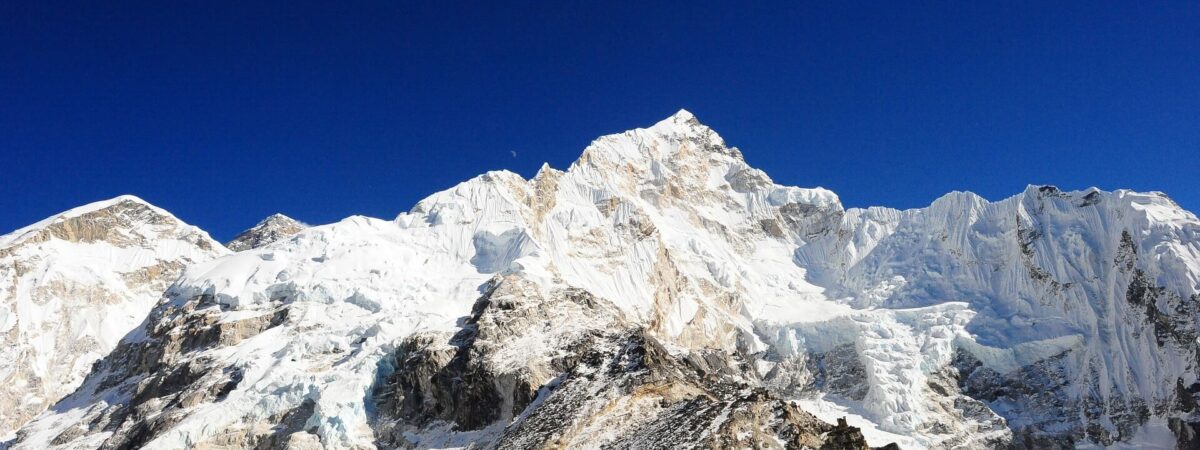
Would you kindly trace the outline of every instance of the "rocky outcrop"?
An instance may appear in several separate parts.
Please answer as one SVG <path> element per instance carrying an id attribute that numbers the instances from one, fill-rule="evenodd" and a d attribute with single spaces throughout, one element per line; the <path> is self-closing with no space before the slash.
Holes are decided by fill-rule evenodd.
<path id="1" fill-rule="evenodd" d="M 773 448 L 868 449 L 866 441 L 858 430 L 830 425 L 743 379 L 737 361 L 718 353 L 674 355 L 654 338 L 636 330 L 609 343 L 608 347 L 592 350 L 579 364 L 542 392 L 531 409 L 501 433 L 497 449 L 587 448 Z"/>
<path id="2" fill-rule="evenodd" d="M 87 403 L 90 398 L 127 399 L 118 403 L 92 405 L 74 425 L 58 433 L 50 442 L 57 445 L 79 440 L 95 440 L 99 449 L 131 449 L 140 448 L 175 425 L 197 405 L 220 402 L 242 382 L 244 371 L 241 367 L 215 358 L 204 350 L 235 346 L 244 340 L 284 323 L 290 311 L 282 304 L 272 313 L 230 321 L 221 319 L 221 308 L 212 297 L 200 297 L 182 301 L 166 298 L 148 319 L 145 335 L 127 338 L 108 355 L 97 363 L 79 391 L 54 407 L 63 412 Z M 242 436 L 239 442 L 246 443 L 270 438 L 271 433 Z M 27 432 L 18 432 L 14 445 L 21 446 L 27 437 Z"/>
<path id="3" fill-rule="evenodd" d="M 576 448 L 787 448 L 868 449 L 858 430 L 827 424 L 753 384 L 754 374 L 743 357 L 718 351 L 672 352 L 657 339 L 629 322 L 613 305 L 579 289 L 559 290 L 544 298 L 535 285 L 514 275 L 495 279 L 455 336 L 419 335 L 405 339 L 388 365 L 395 369 L 376 390 L 375 400 L 381 412 L 376 430 L 379 441 L 385 447 L 420 448 L 443 445 L 457 436 L 465 436 L 478 446 L 506 449 Z M 584 320 L 584 326 L 565 322 Z"/>

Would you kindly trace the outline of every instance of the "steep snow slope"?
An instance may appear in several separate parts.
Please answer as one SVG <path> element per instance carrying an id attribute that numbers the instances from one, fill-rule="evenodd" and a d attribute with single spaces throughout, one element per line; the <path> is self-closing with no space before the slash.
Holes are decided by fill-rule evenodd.
<path id="1" fill-rule="evenodd" d="M 227 248 L 236 252 L 260 247 L 291 236 L 305 229 L 308 226 L 282 214 L 273 214 L 252 227 L 240 233 L 232 240 L 225 244 Z"/>
<path id="2" fill-rule="evenodd" d="M 93 363 L 114 348 L 122 337 L 142 322 L 164 289 L 178 276 L 185 265 L 209 260 L 228 252 L 201 231 L 134 197 L 124 196 L 73 209 L 0 237 L 0 436 L 7 434 L 78 387 Z"/>
<path id="3" fill-rule="evenodd" d="M 797 262 L 813 269 L 812 276 L 848 305 L 871 308 L 919 307 L 960 300 L 973 312 L 957 339 L 958 363 L 965 393 L 988 403 L 1023 440 L 1066 436 L 1108 444 L 1129 438 L 1152 416 L 1182 417 L 1177 405 L 1190 403 L 1197 370 L 1196 315 L 1200 249 L 1200 221 L 1159 193 L 1105 192 L 1094 189 L 1082 192 L 1061 192 L 1053 187 L 1031 187 L 1014 197 L 992 204 L 970 193 L 950 193 L 927 208 L 902 212 L 882 209 L 849 212 L 838 230 L 797 249 Z M 899 406 L 868 401 L 863 406 L 884 420 L 908 409 Z M 1030 392 L 1048 392 L 1048 397 L 1013 395 L 1015 385 L 1024 383 Z M 926 416 L 925 427 L 941 419 Z"/>
<path id="4" fill-rule="evenodd" d="M 1159 194 L 1072 192 L 1037 187 L 995 204 L 958 192 L 917 210 L 844 210 L 831 191 L 779 186 L 685 110 L 653 126 L 596 139 L 565 172 L 545 167 L 530 181 L 510 172 L 490 172 L 424 199 L 392 222 L 358 217 L 302 231 L 290 239 L 188 268 L 147 321 L 98 366 L 79 391 L 20 431 L 16 448 L 210 448 L 283 445 L 340 448 L 455 446 L 538 448 L 556 445 L 836 446 L 862 449 L 859 433 L 827 428 L 794 409 L 796 403 L 828 421 L 847 414 L 874 446 L 897 440 L 907 448 L 1045 447 L 1089 440 L 1101 444 L 1160 436 L 1165 428 L 1185 443 L 1195 421 L 1197 263 L 1200 222 Z"/>

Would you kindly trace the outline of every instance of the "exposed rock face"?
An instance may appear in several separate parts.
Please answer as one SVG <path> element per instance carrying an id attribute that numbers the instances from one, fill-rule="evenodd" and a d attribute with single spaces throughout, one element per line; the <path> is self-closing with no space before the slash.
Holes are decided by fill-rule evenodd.
<path id="1" fill-rule="evenodd" d="M 391 364 L 396 370 L 375 390 L 380 412 L 376 431 L 384 447 L 423 448 L 449 446 L 466 437 L 476 446 L 503 449 L 584 448 L 780 448 L 865 449 L 869 447 L 857 429 L 833 427 L 754 385 L 757 376 L 743 356 L 716 351 L 674 354 L 651 335 L 631 324 L 612 304 L 577 289 L 556 291 L 544 299 L 534 284 L 513 275 L 497 279 L 477 302 L 462 329 L 449 339 L 439 335 L 417 335 L 404 340 Z"/>
<path id="2" fill-rule="evenodd" d="M 428 197 L 393 221 L 356 217 L 299 232 L 287 239 L 188 267 L 145 322 L 91 373 L 85 386 L 19 430 L 15 448 L 469 448 L 861 448 L 895 443 L 904 448 L 1056 448 L 1086 444 L 1191 448 L 1200 438 L 1200 349 L 1196 345 L 1200 280 L 1200 220 L 1159 193 L 1083 191 L 1036 186 L 996 203 L 968 193 L 950 193 L 926 208 L 901 211 L 886 208 L 844 209 L 831 191 L 779 186 L 684 110 L 656 125 L 596 139 L 565 172 L 545 167 L 529 181 L 511 172 L 490 172 Z"/>
<path id="3" fill-rule="evenodd" d="M 79 386 L 92 364 L 115 347 L 119 339 L 142 322 L 166 287 L 175 280 L 186 265 L 212 259 L 228 251 L 201 231 L 136 198 L 125 196 L 73 209 L 0 238 L 0 362 L 0 437 L 9 433 Z"/>
<path id="4" fill-rule="evenodd" d="M 617 309 L 586 292 L 574 289 L 560 290 L 543 297 L 536 284 L 515 276 L 494 279 L 485 293 L 475 304 L 462 329 L 450 337 L 440 334 L 418 334 L 404 340 L 397 351 L 394 372 L 379 400 L 394 406 L 380 408 L 392 422 L 425 426 L 435 421 L 453 423 L 455 428 L 468 431 L 481 429 L 498 422 L 507 423 L 522 412 L 537 396 L 539 388 L 576 365 L 577 360 L 608 333 L 628 326 Z"/>
<path id="5" fill-rule="evenodd" d="M 61 411 L 83 407 L 78 420 L 73 425 L 62 430 L 51 441 L 54 445 L 83 440 L 93 442 L 90 446 L 102 449 L 132 449 L 144 447 L 187 416 L 196 405 L 221 402 L 244 380 L 245 374 L 242 368 L 204 353 L 205 350 L 233 346 L 287 321 L 289 310 L 283 304 L 270 314 L 233 320 L 222 320 L 219 306 L 212 297 L 201 296 L 185 302 L 164 301 L 151 315 L 146 335 L 124 341 L 110 354 L 98 363 L 79 391 L 54 407 Z M 238 434 L 226 445 L 250 447 L 277 438 L 271 424 L 271 432 Z M 94 397 L 129 399 L 117 404 L 81 404 L 80 400 Z M 17 442 L 23 441 L 25 432 L 20 431 Z M 278 423 L 289 423 L 286 417 L 280 417 Z"/>
<path id="6" fill-rule="evenodd" d="M 232 240 L 224 245 L 231 250 L 237 252 L 261 247 L 296 234 L 308 226 L 281 214 L 274 214 L 259 222 L 253 227 L 240 233 Z"/>

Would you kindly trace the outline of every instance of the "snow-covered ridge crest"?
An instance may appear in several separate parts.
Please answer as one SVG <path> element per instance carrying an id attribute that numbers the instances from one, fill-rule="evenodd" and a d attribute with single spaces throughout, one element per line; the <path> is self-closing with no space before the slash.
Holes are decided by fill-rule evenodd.
<path id="1" fill-rule="evenodd" d="M 705 368 L 717 385 L 765 390 L 758 407 L 786 397 L 829 422 L 846 415 L 874 446 L 896 441 L 906 448 L 986 448 L 1010 444 L 1033 447 L 1088 441 L 1108 445 L 1175 429 L 1180 437 L 1198 421 L 1183 407 L 1197 390 L 1195 358 L 1198 221 L 1163 196 L 1122 191 L 1064 192 L 1042 185 L 994 203 L 970 193 L 950 193 L 925 208 L 902 211 L 886 208 L 844 209 L 832 191 L 778 185 L 689 113 L 682 111 L 657 124 L 596 139 L 566 171 L 545 166 L 530 180 L 508 171 L 489 172 L 428 197 L 392 221 L 358 217 L 310 228 L 270 245 L 189 267 L 140 331 L 130 335 L 67 403 L 24 429 L 17 448 L 35 448 L 57 442 L 177 448 L 208 445 L 258 446 L 316 444 L 332 448 L 372 448 L 385 441 L 411 446 L 543 442 L 544 405 L 579 413 L 564 392 L 596 385 L 580 382 L 602 360 L 623 358 L 621 349 L 638 348 L 588 324 L 620 322 L 666 358 Z M 677 422 L 667 417 L 697 392 L 670 372 L 662 377 L 682 391 L 611 396 L 622 417 L 596 415 L 596 441 L 633 442 L 621 434 Z M 477 417 L 462 399 L 498 401 Z M 71 428 L 102 417 L 110 421 L 104 430 Z M 761 437 L 767 430 L 743 430 L 722 436 Z M 421 384 L 432 373 L 446 385 Z M 460 376 L 487 382 L 455 385 Z M 421 392 L 425 396 L 397 398 L 397 392 Z"/>

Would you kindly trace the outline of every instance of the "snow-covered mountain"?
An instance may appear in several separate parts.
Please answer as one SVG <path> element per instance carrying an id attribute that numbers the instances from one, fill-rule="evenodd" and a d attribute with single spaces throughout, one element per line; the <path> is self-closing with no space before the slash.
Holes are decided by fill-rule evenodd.
<path id="1" fill-rule="evenodd" d="M 808 279 L 825 286 L 830 297 L 886 317 L 922 310 L 926 316 L 915 323 L 910 319 L 858 321 L 835 345 L 852 341 L 859 350 L 901 339 L 927 346 L 951 336 L 949 351 L 925 352 L 920 359 L 900 362 L 922 370 L 899 370 L 895 360 L 886 363 L 864 357 L 868 380 L 880 367 L 887 376 L 903 373 L 909 387 L 927 385 L 903 395 L 918 402 L 885 402 L 876 388 L 863 399 L 864 410 L 887 430 L 928 435 L 946 421 L 928 399 L 942 396 L 936 386 L 945 376 L 956 380 L 962 394 L 982 402 L 1004 419 L 1019 444 L 1043 448 L 1067 439 L 1108 445 L 1137 439 L 1137 448 L 1180 435 L 1197 446 L 1193 431 L 1197 365 L 1197 313 L 1200 306 L 1200 222 L 1161 193 L 1083 191 L 1065 193 L 1051 186 L 1031 187 L 1016 196 L 992 204 L 970 193 L 951 193 L 920 210 L 902 211 L 879 209 L 847 212 L 837 229 L 797 249 L 796 262 L 810 269 Z M 870 383 L 903 389 L 896 381 L 883 376 Z M 813 332 L 797 327 L 785 327 L 798 340 Z M 934 319 L 954 325 L 944 330 L 925 323 Z"/>
<path id="2" fill-rule="evenodd" d="M 229 252 L 204 232 L 135 197 L 125 196 L 73 209 L 0 237 L 0 436 L 5 436 L 79 386 L 95 361 L 108 354 L 126 334 L 141 324 L 166 287 L 176 279 L 185 266 L 210 260 Z"/>
<path id="3" fill-rule="evenodd" d="M 240 233 L 225 245 L 229 249 L 235 251 L 242 251 L 261 247 L 296 234 L 308 226 L 282 214 L 273 214 L 252 227 Z"/>
<path id="4" fill-rule="evenodd" d="M 1171 448 L 1197 446 L 1197 306 L 1200 289 L 1200 221 L 1159 193 L 1063 191 L 1044 185 L 994 203 L 968 193 L 952 193 L 919 210 L 844 209 L 832 191 L 779 186 L 685 110 L 651 127 L 599 138 L 565 172 L 545 167 L 529 181 L 511 172 L 490 172 L 433 195 L 391 221 L 359 217 L 303 230 L 290 238 L 188 267 L 144 322 L 94 368 L 81 388 L 19 431 L 14 448 L 680 448 L 862 448 L 895 442 L 902 448 L 1049 448 L 1094 445 Z"/>

